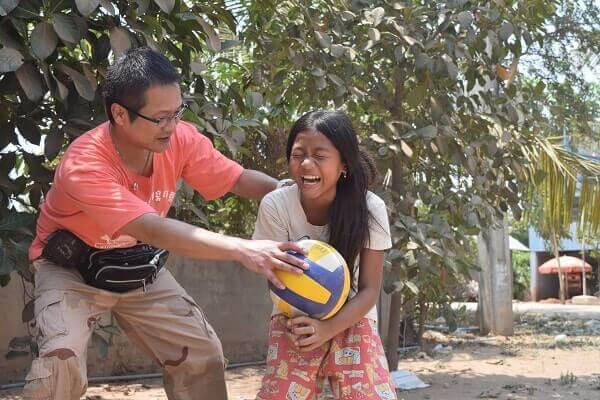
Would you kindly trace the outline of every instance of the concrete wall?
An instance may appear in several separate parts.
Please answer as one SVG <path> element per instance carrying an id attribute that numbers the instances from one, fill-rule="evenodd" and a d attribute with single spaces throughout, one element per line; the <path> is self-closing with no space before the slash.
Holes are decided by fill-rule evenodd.
<path id="1" fill-rule="evenodd" d="M 272 306 L 265 280 L 234 263 L 212 262 L 202 262 L 171 256 L 168 267 L 175 277 L 202 308 L 222 341 L 225 355 L 231 363 L 261 360 L 265 358 L 269 316 Z M 9 361 L 5 358 L 10 340 L 14 337 L 27 335 L 28 326 L 20 321 L 24 303 L 24 293 L 21 279 L 14 273 L 8 286 L 0 289 L 0 320 L 2 324 L 0 331 L 0 384 L 23 379 L 29 367 L 31 356 L 24 356 Z M 90 345 L 88 352 L 88 376 L 117 375 L 131 373 L 158 372 L 158 369 L 152 360 L 132 345 L 123 334 L 106 336 L 110 343 L 108 357 L 103 361 L 94 347 Z M 110 316 L 105 315 L 100 323 L 104 324 L 110 322 Z M 30 293 L 32 287 L 25 287 Z"/>
<path id="2" fill-rule="evenodd" d="M 0 287 L 0 320 L 2 323 L 0 330 L 0 383 L 6 383 L 16 378 L 22 378 L 24 372 L 28 367 L 31 360 L 30 357 L 20 357 L 13 360 L 8 360 L 4 357 L 7 354 L 9 341 L 14 337 L 19 337 L 27 335 L 27 325 L 21 322 L 21 315 L 24 305 L 24 295 L 22 283 L 18 274 L 14 273 L 11 276 L 11 280 L 7 287 Z M 26 286 L 29 291 L 31 286 Z"/>

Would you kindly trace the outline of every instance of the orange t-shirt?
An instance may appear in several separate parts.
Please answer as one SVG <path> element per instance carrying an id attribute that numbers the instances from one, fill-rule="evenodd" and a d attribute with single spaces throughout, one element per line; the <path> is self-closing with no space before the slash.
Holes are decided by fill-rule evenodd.
<path id="1" fill-rule="evenodd" d="M 193 125 L 183 122 L 179 122 L 166 150 L 161 153 L 153 153 L 153 171 L 151 176 L 145 177 L 134 173 L 125 166 L 116 151 L 109 133 L 107 122 L 80 136 L 69 146 L 56 170 L 52 187 L 40 209 L 35 238 L 29 250 L 29 258 L 33 260 L 40 257 L 47 238 L 53 232 L 60 229 L 69 230 L 91 246 L 98 248 L 130 247 L 137 243 L 136 238 L 119 233 L 124 225 L 146 213 L 157 213 L 162 216 L 166 216 L 175 196 L 177 180 L 181 177 L 208 200 L 217 198 L 227 193 L 237 181 L 243 170 L 239 164 L 227 158 L 214 148 L 210 140 L 198 132 Z"/>

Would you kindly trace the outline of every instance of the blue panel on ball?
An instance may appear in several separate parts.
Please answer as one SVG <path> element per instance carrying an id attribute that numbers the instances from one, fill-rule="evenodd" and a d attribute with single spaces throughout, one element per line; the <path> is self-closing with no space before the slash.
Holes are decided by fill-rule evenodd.
<path id="1" fill-rule="evenodd" d="M 307 298 L 309 294 L 303 295 L 292 291 L 287 288 L 282 291 L 269 283 L 270 289 L 283 300 L 298 309 L 315 318 L 319 318 L 327 314 L 338 302 L 343 290 L 344 282 L 345 267 L 341 264 L 338 270 L 329 271 L 301 254 L 293 252 L 292 254 L 299 258 L 303 259 L 310 267 L 304 273 L 322 286 L 326 288 L 331 292 L 331 296 L 326 304 L 320 304 Z"/>

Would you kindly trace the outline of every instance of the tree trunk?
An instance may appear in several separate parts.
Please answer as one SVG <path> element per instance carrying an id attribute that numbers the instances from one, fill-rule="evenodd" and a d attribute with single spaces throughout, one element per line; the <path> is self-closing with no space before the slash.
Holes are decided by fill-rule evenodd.
<path id="1" fill-rule="evenodd" d="M 397 369 L 399 359 L 398 350 L 400 331 L 400 324 L 405 314 L 404 296 L 399 292 L 394 292 L 391 299 L 388 331 L 387 340 L 386 354 L 390 370 L 393 371 Z M 403 183 L 402 179 L 403 173 L 403 162 L 397 157 L 392 158 L 392 190 L 397 193 L 401 193 L 403 189 Z M 396 100 L 403 97 L 402 93 L 403 83 L 399 79 L 396 83 L 396 90 L 400 92 L 396 94 Z M 393 276 L 399 276 L 395 270 L 401 266 L 392 264 L 392 272 Z M 398 107 L 398 112 L 402 109 Z"/>
<path id="2" fill-rule="evenodd" d="M 561 304 L 565 304 L 566 298 L 565 282 L 564 275 L 561 268 L 560 261 L 558 244 L 558 240 L 556 232 L 552 232 L 552 239 L 553 253 L 557 261 L 558 270 L 559 288 L 559 297 Z"/>
<path id="3" fill-rule="evenodd" d="M 418 299 L 419 309 L 418 332 L 418 338 L 417 338 L 419 346 L 423 349 L 423 341 L 422 341 L 425 330 L 425 326 L 427 317 L 428 307 L 427 303 L 423 297 L 419 294 L 419 301 Z"/>
<path id="4" fill-rule="evenodd" d="M 400 347 L 410 346 L 418 344 L 418 333 L 414 327 L 414 319 L 409 310 L 411 305 L 405 303 L 403 307 L 404 310 L 403 317 L 400 324 L 400 335 L 401 339 Z"/>
<path id="5" fill-rule="evenodd" d="M 386 355 L 390 371 L 396 371 L 399 360 L 398 352 L 400 331 L 400 323 L 404 314 L 403 305 L 403 295 L 399 292 L 394 292 L 391 297 L 390 314 L 387 339 Z"/>
<path id="6" fill-rule="evenodd" d="M 586 240 L 585 233 L 584 234 L 582 240 L 582 284 L 583 296 L 587 296 L 587 283 L 586 278 L 585 263 L 586 265 L 585 256 L 585 238 Z"/>
<path id="7" fill-rule="evenodd" d="M 598 263 L 597 266 L 597 291 L 595 295 L 600 296 L 600 263 Z M 600 243 L 597 243 L 596 246 L 596 252 L 600 251 Z M 593 295 L 595 294 L 593 293 L 592 293 Z"/>
<path id="8" fill-rule="evenodd" d="M 480 332 L 485 335 L 489 334 L 509 336 L 514 333 L 513 326 L 512 300 L 513 294 L 512 285 L 513 281 L 512 268 L 508 243 L 508 229 L 505 218 L 498 225 L 483 229 L 478 237 L 478 259 L 481 270 L 479 274 L 479 297 L 478 302 L 480 326 Z"/>

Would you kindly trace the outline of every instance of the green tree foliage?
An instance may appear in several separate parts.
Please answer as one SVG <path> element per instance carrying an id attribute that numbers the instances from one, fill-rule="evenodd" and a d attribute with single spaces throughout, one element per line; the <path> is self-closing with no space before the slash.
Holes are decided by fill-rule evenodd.
<path id="1" fill-rule="evenodd" d="M 384 193 L 391 212 L 394 246 L 389 258 L 393 266 L 386 289 L 403 293 L 406 298 L 434 299 L 443 297 L 445 280 L 439 278 L 465 273 L 469 266 L 460 262 L 466 252 L 472 252 L 464 235 L 477 234 L 479 227 L 492 223 L 494 217 L 510 209 L 520 216 L 518 181 L 525 176 L 522 147 L 535 133 L 530 124 L 524 124 L 515 86 L 509 84 L 507 66 L 519 57 L 527 41 L 542 40 L 544 18 L 555 10 L 552 2 L 479 1 L 415 2 L 257 2 L 251 10 L 245 39 L 254 45 L 254 80 L 269 105 L 282 112 L 268 122 L 270 127 L 285 127 L 296 114 L 318 107 L 341 107 L 352 116 L 363 136 L 363 143 L 373 150 L 392 190 Z M 281 118 L 286 111 L 289 119 Z"/>
<path id="2" fill-rule="evenodd" d="M 350 114 L 361 132 L 363 145 L 369 146 L 378 157 L 379 166 L 386 177 L 383 194 L 391 211 L 394 246 L 388 257 L 392 267 L 386 277 L 386 290 L 396 293 L 397 303 L 392 303 L 393 310 L 416 302 L 421 313 L 425 313 L 428 303 L 447 300 L 448 288 L 469 270 L 466 254 L 473 251 L 465 237 L 492 223 L 508 210 L 520 220 L 525 192 L 531 193 L 534 183 L 542 183 L 556 191 L 553 181 L 537 174 L 539 163 L 545 162 L 561 176 L 558 154 L 568 159 L 571 172 L 588 165 L 543 139 L 555 115 L 548 113 L 529 113 L 532 94 L 543 94 L 546 86 L 537 84 L 527 91 L 518 76 L 519 59 L 534 52 L 544 58 L 553 45 L 549 35 L 564 4 L 558 1 L 514 1 L 308 2 L 291 0 L 282 2 L 255 2 L 250 8 L 249 23 L 243 37 L 253 50 L 253 84 L 263 94 L 267 107 L 276 111 L 274 116 L 266 116 L 270 129 L 286 128 L 297 114 L 319 107 L 339 107 Z M 559 82 L 556 68 L 548 83 Z M 568 103 L 565 96 L 556 101 L 564 106 Z M 565 25 L 562 38 L 570 38 Z M 578 123 L 576 113 L 569 120 Z"/>
<path id="3" fill-rule="evenodd" d="M 181 71 L 183 77 L 182 90 L 192 109 L 185 117 L 198 125 L 201 130 L 214 137 L 222 150 L 236 155 L 245 139 L 246 126 L 253 125 L 241 116 L 250 115 L 257 105 L 254 96 L 245 90 L 243 74 L 228 76 L 221 72 L 236 63 L 225 56 L 240 42 L 221 38 L 234 37 L 226 32 L 235 32 L 237 23 L 223 1 L 206 2 L 187 2 L 172 0 L 141 0 L 132 2 L 103 0 L 1 0 L 0 5 L 0 142 L 0 218 L 3 262 L 0 266 L 1 283 L 7 283 L 6 275 L 15 268 L 17 258 L 27 263 L 23 255 L 32 237 L 34 218 L 22 214 L 36 211 L 53 178 L 53 170 L 64 148 L 77 136 L 105 120 L 100 85 L 110 62 L 132 46 L 148 45 L 166 54 Z M 186 204 L 190 214 L 202 214 L 197 206 L 203 204 L 200 199 L 190 199 Z M 218 220 L 219 226 L 226 227 L 226 223 Z"/>
<path id="4" fill-rule="evenodd" d="M 353 118 L 362 138 L 362 144 L 373 150 L 385 179 L 379 190 L 390 208 L 394 247 L 390 253 L 385 288 L 405 305 L 426 314 L 430 302 L 447 301 L 450 287 L 471 269 L 469 237 L 510 210 L 516 218 L 520 218 L 523 186 L 534 178 L 538 141 L 548 123 L 529 111 L 527 94 L 517 75 L 519 60 L 533 46 L 547 43 L 549 21 L 561 4 L 558 0 L 404 1 L 283 1 L 261 0 L 249 2 L 241 31 L 242 48 L 239 59 L 224 58 L 224 51 L 239 41 L 223 41 L 215 28 L 235 33 L 235 21 L 222 2 L 201 3 L 170 0 L 139 0 L 132 4 L 107 0 L 45 1 L 37 0 L 0 0 L 0 66 L 0 121 L 6 134 L 4 146 L 10 144 L 2 158 L 3 177 L 12 170 L 13 176 L 0 182 L 4 201 L 3 214 L 8 215 L 8 199 L 35 208 L 51 180 L 51 170 L 66 142 L 103 119 L 98 88 L 110 59 L 130 46 L 146 44 L 156 47 L 173 59 L 184 75 L 183 88 L 193 107 L 186 117 L 208 133 L 245 164 L 278 176 L 286 169 L 282 159 L 286 133 L 297 115 L 318 107 L 343 109 Z M 201 223 L 216 223 L 220 229 L 250 230 L 252 205 L 226 201 L 209 205 L 210 214 L 200 212 L 201 199 L 189 191 L 181 198 L 187 216 Z M 43 146 L 43 154 L 23 144 L 23 139 Z M 242 219 L 232 222 L 222 216 Z"/>
<path id="5" fill-rule="evenodd" d="M 513 295 L 515 299 L 524 300 L 528 298 L 530 286 L 530 252 L 518 251 L 511 252 L 512 257 L 513 277 Z"/>
<path id="6" fill-rule="evenodd" d="M 552 122 L 545 129 L 547 136 L 562 135 L 565 128 L 570 137 L 593 136 L 592 122 L 596 120 L 600 109 L 600 89 L 597 82 L 600 71 L 600 17 L 600 3 L 592 1 L 562 0 L 556 2 L 556 12 L 548 16 L 544 24 L 547 34 L 543 41 L 533 41 L 529 47 L 524 50 L 520 63 L 520 67 L 529 79 L 521 81 L 526 102 L 530 95 L 535 109 L 543 113 L 544 118 Z M 598 141 L 598 130 L 595 135 Z"/>
<path id="7" fill-rule="evenodd" d="M 548 16 L 545 23 L 547 38 L 543 41 L 534 42 L 524 52 L 521 63 L 527 77 L 518 82 L 523 107 L 542 134 L 547 137 L 562 137 L 572 151 L 587 155 L 598 154 L 599 146 L 598 113 L 600 109 L 600 88 L 597 81 L 600 71 L 598 65 L 600 50 L 600 6 L 597 2 L 575 1 L 558 1 L 556 12 Z M 570 224 L 577 220 L 580 232 L 587 232 L 587 237 L 600 230 L 600 211 L 597 206 L 600 195 L 598 188 L 598 177 L 593 166 L 582 164 L 581 160 L 575 160 L 569 153 L 561 162 L 557 162 L 561 154 L 550 151 L 543 155 L 535 170 L 532 189 L 533 201 L 530 208 L 532 225 L 549 244 L 554 254 L 558 255 L 559 239 L 570 236 Z M 561 300 L 565 298 L 562 274 L 559 271 L 560 293 Z M 581 183 L 580 187 L 575 183 L 578 178 Z"/>

